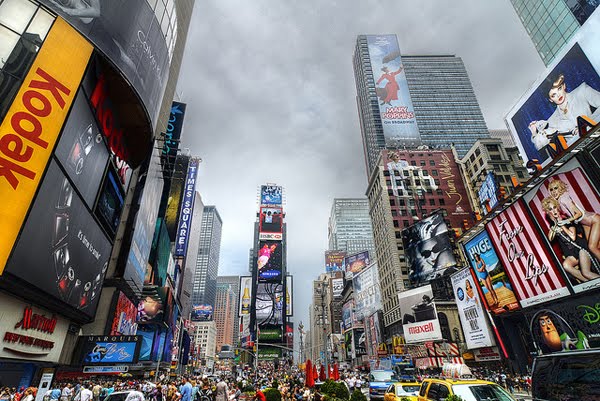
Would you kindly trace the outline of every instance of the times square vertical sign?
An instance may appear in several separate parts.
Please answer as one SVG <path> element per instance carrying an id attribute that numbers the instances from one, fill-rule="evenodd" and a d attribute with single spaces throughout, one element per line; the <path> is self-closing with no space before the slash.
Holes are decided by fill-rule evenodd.
<path id="1" fill-rule="evenodd" d="M 192 213 L 194 208 L 195 190 L 199 160 L 194 158 L 192 158 L 189 163 L 186 179 L 181 212 L 178 224 L 177 236 L 175 248 L 175 256 L 182 257 L 186 254 L 188 240 L 191 228 Z"/>

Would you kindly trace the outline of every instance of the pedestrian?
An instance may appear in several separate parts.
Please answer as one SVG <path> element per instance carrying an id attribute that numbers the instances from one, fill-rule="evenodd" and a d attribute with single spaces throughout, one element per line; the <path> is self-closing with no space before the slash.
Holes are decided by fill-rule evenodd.
<path id="1" fill-rule="evenodd" d="M 221 378 L 221 380 L 217 383 L 215 395 L 215 401 L 228 401 L 229 399 L 229 394 L 228 387 L 225 381 Z"/>
<path id="2" fill-rule="evenodd" d="M 261 390 L 260 385 L 256 385 L 255 390 L 255 395 L 253 398 L 253 400 L 260 401 L 266 401 L 266 397 L 264 393 Z"/>

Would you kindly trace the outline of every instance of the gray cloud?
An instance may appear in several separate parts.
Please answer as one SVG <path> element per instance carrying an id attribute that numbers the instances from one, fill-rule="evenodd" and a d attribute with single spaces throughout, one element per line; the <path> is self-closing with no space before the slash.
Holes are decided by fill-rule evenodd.
<path id="1" fill-rule="evenodd" d="M 502 128 L 504 114 L 542 71 L 543 66 L 530 41 L 508 1 L 412 1 L 382 0 L 374 2 L 356 0 L 320 1 L 228 0 L 196 3 L 178 88 L 182 101 L 188 104 L 182 145 L 203 158 L 197 183 L 205 204 L 216 205 L 224 221 L 220 274 L 245 274 L 248 268 L 248 250 L 252 245 L 253 224 L 257 207 L 257 188 L 261 183 L 274 182 L 286 187 L 288 232 L 288 269 L 295 277 L 295 322 L 302 320 L 307 328 L 312 282 L 324 269 L 324 252 L 327 247 L 327 222 L 333 197 L 364 197 L 367 180 L 355 100 L 356 90 L 351 62 L 357 34 L 397 33 L 403 54 L 456 54 L 464 59 L 489 128 Z"/>

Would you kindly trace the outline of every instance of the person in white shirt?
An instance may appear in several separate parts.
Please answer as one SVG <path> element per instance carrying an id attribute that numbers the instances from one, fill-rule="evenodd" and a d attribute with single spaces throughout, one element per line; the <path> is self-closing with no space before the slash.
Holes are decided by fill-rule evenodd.
<path id="1" fill-rule="evenodd" d="M 80 401 L 92 401 L 93 399 L 93 393 L 91 389 L 92 388 L 92 384 L 87 384 L 83 386 L 82 387 L 80 397 Z"/>

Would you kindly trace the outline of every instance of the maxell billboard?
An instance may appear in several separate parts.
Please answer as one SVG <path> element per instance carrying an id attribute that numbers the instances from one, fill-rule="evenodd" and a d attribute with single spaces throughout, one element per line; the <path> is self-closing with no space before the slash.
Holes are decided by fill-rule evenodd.
<path id="1" fill-rule="evenodd" d="M 402 317 L 403 329 L 406 343 L 414 343 L 442 339 L 440 324 L 437 316 L 437 312 L 433 298 L 433 294 L 431 284 L 421 287 L 399 293 L 399 300 L 400 308 L 403 318 Z"/>
<path id="2" fill-rule="evenodd" d="M 384 132 L 386 146 L 410 145 L 412 146 L 420 144 L 421 140 L 418 130 L 408 86 L 406 79 L 396 35 L 368 35 L 367 39 L 369 55 L 379 103 L 379 109 Z"/>
<path id="3" fill-rule="evenodd" d="M 196 184 L 197 172 L 199 161 L 198 159 L 192 158 L 189 163 L 182 202 L 182 206 L 180 215 L 175 246 L 175 257 L 181 257 L 186 255 L 188 239 L 190 234 L 192 219 L 192 215 L 194 204 L 194 198 Z"/>

